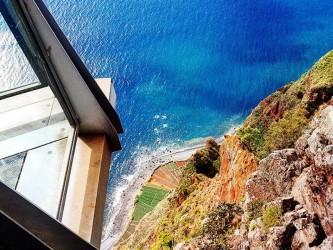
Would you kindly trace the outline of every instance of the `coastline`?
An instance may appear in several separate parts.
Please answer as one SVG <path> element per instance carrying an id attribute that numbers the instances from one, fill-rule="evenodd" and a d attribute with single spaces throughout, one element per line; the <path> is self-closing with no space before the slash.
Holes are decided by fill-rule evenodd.
<path id="1" fill-rule="evenodd" d="M 204 146 L 204 144 L 202 144 L 188 147 L 173 151 L 171 150 L 167 153 L 165 155 L 161 155 L 154 157 L 150 160 L 144 163 L 145 164 L 150 166 L 149 170 L 145 172 L 140 174 L 136 180 L 126 189 L 127 195 L 123 196 L 123 202 L 122 207 L 119 212 L 115 219 L 118 223 L 113 223 L 112 230 L 112 236 L 107 238 L 102 241 L 101 249 L 106 250 L 112 249 L 112 247 L 119 239 L 125 231 L 130 221 L 131 212 L 133 211 L 134 200 L 140 190 L 142 186 L 158 167 L 167 163 L 171 161 L 181 161 L 186 160 L 191 157 L 191 155 Z"/>
<path id="2" fill-rule="evenodd" d="M 151 176 L 155 170 L 159 167 L 172 161 L 184 161 L 191 157 L 196 151 L 204 146 L 206 141 L 209 137 L 204 138 L 198 138 L 189 142 L 186 146 L 175 149 L 170 149 L 166 148 L 160 151 L 147 160 L 139 162 L 140 168 L 141 171 L 136 172 L 130 179 L 133 180 L 126 188 L 122 190 L 120 209 L 117 211 L 117 215 L 114 218 L 113 222 L 108 222 L 104 230 L 104 238 L 102 239 L 101 250 L 108 250 L 112 249 L 113 245 L 116 244 L 125 231 L 130 221 L 131 212 L 133 212 L 134 202 L 135 198 L 143 185 L 144 185 Z M 220 145 L 224 139 L 224 135 L 213 139 Z M 238 127 L 239 126 L 235 126 L 225 134 L 234 134 Z"/>

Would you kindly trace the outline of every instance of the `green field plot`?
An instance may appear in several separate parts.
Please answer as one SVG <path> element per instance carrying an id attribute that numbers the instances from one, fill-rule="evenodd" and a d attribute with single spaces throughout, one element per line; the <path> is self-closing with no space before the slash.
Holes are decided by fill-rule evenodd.
<path id="1" fill-rule="evenodd" d="M 164 198 L 165 198 L 168 193 L 168 191 L 162 189 L 156 188 L 149 186 L 144 186 L 141 191 L 141 194 L 136 197 L 136 201 L 135 208 L 133 214 L 133 221 L 137 221 L 141 220 L 143 216 L 149 212 Z"/>
<path id="2" fill-rule="evenodd" d="M 166 166 L 169 170 L 173 171 L 171 170 L 175 170 L 178 169 L 177 165 L 173 162 L 171 162 L 167 164 Z"/>

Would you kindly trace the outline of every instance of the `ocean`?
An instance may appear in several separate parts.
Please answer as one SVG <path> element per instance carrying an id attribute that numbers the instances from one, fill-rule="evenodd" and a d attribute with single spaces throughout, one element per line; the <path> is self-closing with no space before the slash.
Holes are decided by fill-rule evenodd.
<path id="1" fill-rule="evenodd" d="M 123 196 L 139 177 L 150 171 L 149 160 L 168 151 L 199 144 L 207 137 L 219 138 L 228 131 L 240 125 L 259 101 L 283 85 L 298 78 L 305 72 L 323 55 L 333 48 L 333 0 L 167 0 L 94 0 L 44 0 L 47 6 L 94 77 L 111 77 L 115 85 L 117 96 L 117 107 L 125 132 L 121 137 L 123 150 L 113 154 L 112 167 L 109 179 L 108 194 L 105 221 L 104 239 L 110 238 L 113 243 L 116 239 L 115 225 L 120 224 L 119 212 L 123 206 L 130 206 L 132 199 L 124 201 Z"/>

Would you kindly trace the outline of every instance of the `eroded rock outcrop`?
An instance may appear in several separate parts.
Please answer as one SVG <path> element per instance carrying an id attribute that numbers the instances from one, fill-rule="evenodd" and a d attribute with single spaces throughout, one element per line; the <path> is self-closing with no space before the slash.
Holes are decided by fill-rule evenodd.
<path id="1" fill-rule="evenodd" d="M 320 116 L 314 120 L 309 129 L 296 143 L 296 149 L 300 157 L 306 158 L 309 163 L 308 169 L 300 176 L 293 187 L 292 194 L 300 203 L 305 205 L 310 212 L 317 214 L 327 236 L 333 236 L 333 106 L 329 106 L 321 112 Z"/>
<path id="2" fill-rule="evenodd" d="M 247 182 L 246 191 L 250 197 L 254 197 L 265 201 L 271 201 L 279 197 L 287 195 L 290 193 L 294 183 L 296 177 L 300 175 L 302 170 L 306 165 L 301 161 L 299 159 L 295 149 L 287 149 L 274 152 L 267 157 L 260 161 L 259 170 L 253 174 Z"/>
<path id="3" fill-rule="evenodd" d="M 251 175 L 246 184 L 246 193 L 247 199 L 243 207 L 244 211 L 243 222 L 250 226 L 241 228 L 237 241 L 242 243 L 232 249 L 333 249 L 332 240 L 333 232 L 333 106 L 327 106 L 312 122 L 304 134 L 296 143 L 296 149 L 285 149 L 274 152 L 264 159 L 260 161 L 258 170 Z M 262 201 L 260 211 L 253 211 L 253 202 Z M 256 219 L 251 217 L 252 213 L 259 214 Z"/>
<path id="4" fill-rule="evenodd" d="M 244 195 L 246 181 L 250 174 L 252 174 L 258 167 L 259 163 L 256 157 L 251 153 L 244 149 L 244 145 L 240 142 L 237 136 L 225 136 L 225 139 L 222 144 L 220 148 L 220 159 L 221 163 L 220 174 L 220 182 L 219 195 L 223 201 L 232 203 L 240 201 Z"/>

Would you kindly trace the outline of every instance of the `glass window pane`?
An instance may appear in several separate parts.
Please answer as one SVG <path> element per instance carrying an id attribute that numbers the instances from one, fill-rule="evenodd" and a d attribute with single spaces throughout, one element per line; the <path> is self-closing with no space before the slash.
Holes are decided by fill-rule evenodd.
<path id="1" fill-rule="evenodd" d="M 0 15 L 0 80 L 0 93 L 7 91 L 16 89 L 21 88 L 25 86 L 35 86 L 40 84 L 38 78 L 34 72 L 17 41 L 10 30 L 2 15 Z"/>
<path id="2" fill-rule="evenodd" d="M 5 183 L 10 187 L 15 190 L 17 183 L 23 165 L 26 154 L 27 153 L 23 152 L 6 158 L 0 159 L 0 180 Z"/>
<path id="3" fill-rule="evenodd" d="M 0 180 L 55 218 L 57 218 L 61 207 L 61 202 L 64 191 L 66 175 L 69 165 L 69 160 L 73 145 L 74 129 L 69 122 L 61 105 L 59 93 L 53 92 L 55 88 L 54 80 L 38 47 L 34 41 L 29 28 L 15 1 L 0 1 Z"/>

